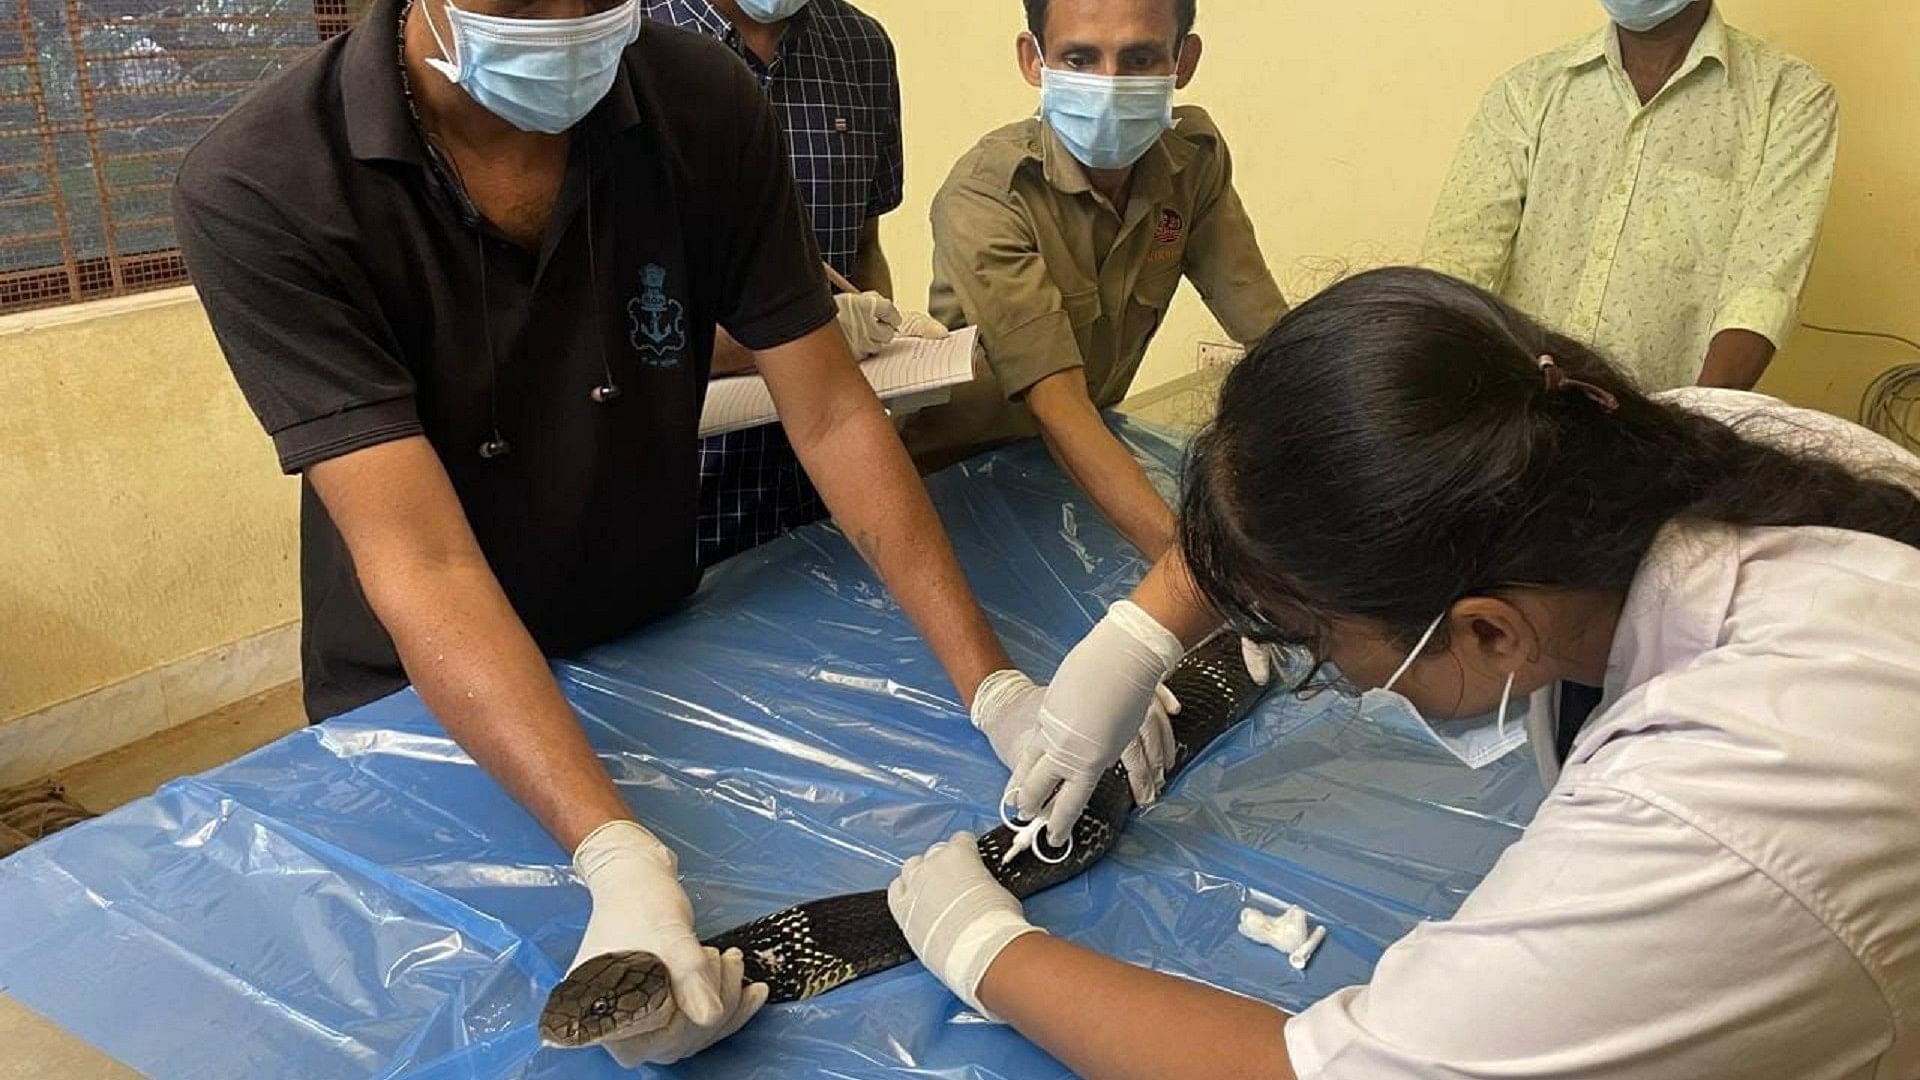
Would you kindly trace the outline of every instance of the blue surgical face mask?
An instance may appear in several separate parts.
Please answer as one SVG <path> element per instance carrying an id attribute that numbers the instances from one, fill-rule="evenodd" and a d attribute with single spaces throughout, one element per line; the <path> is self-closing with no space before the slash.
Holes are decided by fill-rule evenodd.
<path id="1" fill-rule="evenodd" d="M 1069 152 L 1086 167 L 1102 170 L 1116 170 L 1131 167 L 1173 126 L 1173 98 L 1176 87 L 1176 77 L 1104 76 L 1042 68 L 1042 115 Z"/>
<path id="2" fill-rule="evenodd" d="M 501 18 L 463 11 L 448 0 L 445 5 L 451 48 L 429 15 L 427 23 L 443 56 L 425 61 L 490 111 L 521 130 L 557 134 L 575 126 L 606 94 L 614 81 L 622 52 L 638 37 L 642 20 L 635 0 L 594 16 L 562 19 Z"/>
<path id="3" fill-rule="evenodd" d="M 755 21 L 764 24 L 776 23 L 793 16 L 806 6 L 809 0 L 738 0 L 739 5 L 744 14 Z"/>
<path id="4" fill-rule="evenodd" d="M 1603 5 L 1614 22 L 1625 29 L 1640 32 L 1651 30 L 1668 21 L 1690 6 L 1693 0 L 1602 0 Z"/>
<path id="5" fill-rule="evenodd" d="M 1434 724 L 1405 696 L 1391 689 L 1407 672 L 1429 644 L 1447 616 L 1444 612 L 1431 625 L 1400 667 L 1382 688 L 1365 691 L 1360 698 L 1360 715 L 1373 722 L 1393 729 L 1409 717 L 1436 742 L 1468 767 L 1477 770 L 1492 764 L 1524 743 L 1527 737 L 1524 723 L 1507 724 L 1507 713 L 1515 676 L 1509 675 L 1496 713 L 1489 716 L 1445 721 L 1445 726 Z"/>

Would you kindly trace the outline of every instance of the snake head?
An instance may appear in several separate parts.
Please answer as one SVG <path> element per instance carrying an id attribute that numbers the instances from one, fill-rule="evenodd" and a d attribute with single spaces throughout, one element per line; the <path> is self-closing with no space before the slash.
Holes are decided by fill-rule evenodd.
<path id="1" fill-rule="evenodd" d="M 675 1009 L 666 965 L 652 953 L 632 951 L 602 954 L 579 965 L 551 992 L 539 1020 L 540 1037 L 549 1046 L 571 1049 L 592 1046 L 615 1037 L 623 1039 L 648 1034 L 667 1026 Z"/>

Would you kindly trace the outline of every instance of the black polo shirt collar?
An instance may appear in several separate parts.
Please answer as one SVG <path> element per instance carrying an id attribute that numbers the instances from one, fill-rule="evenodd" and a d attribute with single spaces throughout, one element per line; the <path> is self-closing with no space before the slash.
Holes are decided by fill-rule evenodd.
<path id="1" fill-rule="evenodd" d="M 350 150 L 355 158 L 363 161 L 392 160 L 427 168 L 429 163 L 407 102 L 399 58 L 399 19 L 403 0 L 378 0 L 361 22 L 351 30 L 341 58 L 342 98 Z M 642 114 L 625 64 L 620 64 L 609 92 L 580 125 L 590 131 L 610 133 L 628 130 L 642 123 Z"/>

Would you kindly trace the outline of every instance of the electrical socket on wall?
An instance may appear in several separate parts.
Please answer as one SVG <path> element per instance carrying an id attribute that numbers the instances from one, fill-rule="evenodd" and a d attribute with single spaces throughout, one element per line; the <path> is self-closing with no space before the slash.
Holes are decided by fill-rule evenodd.
<path id="1" fill-rule="evenodd" d="M 1229 368 L 1238 363 L 1244 356 L 1245 350 L 1237 345 L 1227 343 L 1203 341 L 1198 344 L 1196 364 L 1196 371 L 1211 371 Z"/>

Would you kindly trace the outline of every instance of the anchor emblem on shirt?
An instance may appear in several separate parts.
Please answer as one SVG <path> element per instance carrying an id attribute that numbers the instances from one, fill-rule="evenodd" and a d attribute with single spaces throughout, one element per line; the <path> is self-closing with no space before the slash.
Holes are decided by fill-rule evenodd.
<path id="1" fill-rule="evenodd" d="M 656 366 L 677 366 L 687 343 L 684 306 L 678 301 L 670 298 L 665 291 L 669 271 L 659 265 L 649 264 L 641 270 L 643 289 L 627 306 L 630 325 L 630 343 L 636 351 Z"/>

